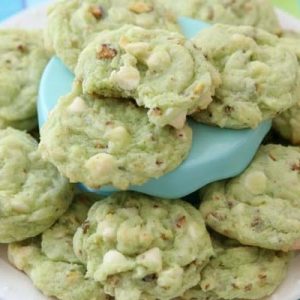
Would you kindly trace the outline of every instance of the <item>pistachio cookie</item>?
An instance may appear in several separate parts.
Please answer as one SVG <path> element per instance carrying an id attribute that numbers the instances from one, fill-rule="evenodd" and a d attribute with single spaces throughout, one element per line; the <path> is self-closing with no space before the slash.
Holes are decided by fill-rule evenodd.
<path id="1" fill-rule="evenodd" d="M 239 241 L 245 245 L 251 245 L 269 249 L 286 251 L 300 249 L 300 197 L 300 149 L 296 147 L 286 147 L 279 145 L 270 145 L 261 147 L 250 166 L 239 176 L 235 178 L 211 184 L 202 191 L 203 200 L 200 209 L 207 224 L 219 233 Z"/>
<path id="2" fill-rule="evenodd" d="M 213 233 L 211 236 L 216 256 L 210 260 L 209 264 L 205 267 L 201 273 L 201 282 L 199 287 L 192 289 L 186 293 L 183 299 L 188 300 L 197 299 L 211 294 L 212 299 L 261 299 L 271 295 L 282 282 L 287 273 L 288 263 L 292 255 L 286 253 L 242 245 L 238 242 Z"/>
<path id="3" fill-rule="evenodd" d="M 83 93 L 96 94 L 108 97 L 119 97 L 134 98 L 138 106 L 142 106 L 148 109 L 149 121 L 161 127 L 168 124 L 178 129 L 184 126 L 186 119 L 186 115 L 198 110 L 206 109 L 211 102 L 216 87 L 220 81 L 219 74 L 206 60 L 200 50 L 195 49 L 192 44 L 179 34 L 163 30 L 149 30 L 134 26 L 125 26 L 117 30 L 103 32 L 94 39 L 81 54 L 75 72 L 77 79 L 83 82 Z"/>
<path id="4" fill-rule="evenodd" d="M 86 268 L 76 259 L 73 251 L 72 242 L 73 236 L 76 230 L 82 223 L 86 217 L 88 210 L 93 202 L 87 195 L 77 195 L 69 210 L 48 230 L 41 237 L 42 241 L 38 238 L 9 245 L 8 253 L 9 259 L 14 266 L 23 271 L 29 276 L 35 286 L 46 295 L 55 297 L 61 300 L 106 300 L 108 299 L 104 293 L 102 286 L 94 281 L 85 278 Z"/>
<path id="5" fill-rule="evenodd" d="M 87 277 L 95 280 L 103 284 L 105 292 L 119 300 L 160 299 L 170 299 L 182 295 L 185 291 L 199 283 L 200 279 L 200 272 L 213 254 L 210 239 L 200 213 L 189 204 L 180 200 L 165 200 L 151 197 L 140 194 L 122 192 L 113 195 L 97 203 L 90 209 L 87 220 L 82 227 L 78 229 L 74 237 L 74 252 L 87 266 Z"/>
<path id="6" fill-rule="evenodd" d="M 75 255 L 73 251 L 73 237 L 78 227 L 82 225 L 87 217 L 88 211 L 95 201 L 99 201 L 102 199 L 100 196 L 92 194 L 82 194 L 82 193 L 75 196 L 72 204 L 66 213 L 60 217 L 54 225 L 42 234 L 41 245 L 42 251 L 50 260 L 57 261 L 62 261 L 70 263 L 80 263 L 79 259 Z"/>
<path id="7" fill-rule="evenodd" d="M 131 185 L 140 185 L 152 178 L 157 178 L 176 168 L 188 155 L 192 141 L 192 131 L 187 125 L 180 131 L 170 127 L 158 128 L 149 122 L 145 110 L 128 101 L 121 99 L 115 99 L 84 95 L 81 90 L 81 84 L 75 84 L 72 93 L 61 98 L 57 106 L 42 129 L 40 149 L 44 158 L 54 164 L 60 171 L 73 182 L 81 182 L 93 189 L 109 184 L 121 189 L 126 189 Z"/>
<path id="8" fill-rule="evenodd" d="M 39 83 L 43 70 L 47 63 L 50 55 L 45 50 L 43 45 L 42 32 L 36 31 L 28 31 L 17 29 L 0 29 L 0 91 L 0 129 L 4 129 L 10 127 L 29 131 L 37 126 L 37 117 L 36 106 Z"/>
<path id="9" fill-rule="evenodd" d="M 177 30 L 176 20 L 169 19 L 165 16 L 159 13 L 156 2 L 152 0 L 60 0 L 53 4 L 49 10 L 48 15 L 48 25 L 45 32 L 45 37 L 47 48 L 54 50 L 57 56 L 72 70 L 75 68 L 79 54 L 86 44 L 93 39 L 93 35 L 107 29 L 115 29 L 127 24 L 132 24 L 147 28 L 163 28 Z"/>
<path id="10" fill-rule="evenodd" d="M 38 144 L 30 135 L 14 129 L 9 128 L 0 131 L 0 238 L 0 243 L 7 243 L 21 240 L 38 235 L 50 227 L 68 208 L 71 202 L 73 191 L 71 186 L 65 178 L 59 174 L 56 168 L 49 163 L 43 161 L 38 150 Z"/>
<path id="11" fill-rule="evenodd" d="M 198 121 L 223 127 L 239 129 L 259 126 L 262 121 L 273 118 L 280 113 L 296 104 L 299 97 L 300 79 L 299 69 L 296 54 L 282 45 L 278 37 L 256 28 L 243 26 L 238 27 L 226 25 L 216 25 L 203 31 L 193 39 L 193 43 L 202 50 L 208 61 L 212 63 L 221 74 L 222 83 L 216 90 L 214 100 L 209 106 L 207 110 L 195 113 L 194 117 Z"/>
<path id="12" fill-rule="evenodd" d="M 277 117 L 273 121 L 273 127 L 280 135 L 291 143 L 295 145 L 300 145 L 300 91 L 298 94 L 298 103 L 288 110 L 284 112 Z M 281 39 L 280 39 L 283 46 L 286 47 L 292 51 L 297 54 L 299 68 L 300 70 L 300 34 L 295 32 L 289 32 L 285 33 Z"/>
<path id="13" fill-rule="evenodd" d="M 277 34 L 281 32 L 280 25 L 272 4 L 269 0 L 236 0 L 232 1 L 216 0 L 188 0 L 190 1 L 182 0 L 156 0 L 166 11 L 169 15 L 175 19 L 181 16 L 184 16 L 212 23 L 219 23 L 233 25 L 247 25 L 261 28 L 270 32 Z"/>

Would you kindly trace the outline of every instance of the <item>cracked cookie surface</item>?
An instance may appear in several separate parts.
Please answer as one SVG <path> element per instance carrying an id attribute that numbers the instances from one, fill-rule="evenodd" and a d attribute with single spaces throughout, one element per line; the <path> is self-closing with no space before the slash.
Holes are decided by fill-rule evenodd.
<path id="1" fill-rule="evenodd" d="M 160 299 L 171 299 L 182 294 L 188 289 L 200 282 L 200 271 L 207 263 L 213 252 L 210 240 L 199 211 L 186 202 L 179 200 L 165 200 L 140 194 L 123 192 L 115 194 L 95 204 L 90 210 L 86 222 L 87 226 L 78 229 L 74 237 L 74 250 L 76 254 L 87 266 L 87 277 L 100 282 L 104 285 L 105 292 L 119 300 Z"/>
<path id="2" fill-rule="evenodd" d="M 54 50 L 57 56 L 72 70 L 75 68 L 79 54 L 88 41 L 92 40 L 95 33 L 108 29 L 115 29 L 127 24 L 131 24 L 147 28 L 162 28 L 176 30 L 178 29 L 175 21 L 160 13 L 156 6 L 156 2 L 152 0 L 61 0 L 53 4 L 48 13 L 48 25 L 45 33 L 45 37 L 47 48 Z"/>
<path id="3" fill-rule="evenodd" d="M 81 182 L 92 188 L 98 188 L 109 183 L 120 189 L 126 189 L 131 185 L 140 185 L 152 178 L 157 178 L 169 172 L 179 166 L 184 160 L 188 156 L 192 141 L 192 130 L 186 125 L 182 130 L 176 130 L 170 127 L 158 128 L 149 122 L 145 109 L 137 107 L 135 104 L 123 99 L 115 99 L 83 95 L 80 84 L 77 84 L 71 94 L 61 98 L 57 106 L 42 129 L 40 149 L 44 158 L 52 163 L 72 182 Z"/>
<path id="4" fill-rule="evenodd" d="M 216 88 L 216 92 L 212 102 L 205 111 L 201 111 L 194 114 L 195 119 L 202 122 L 228 128 L 240 129 L 258 126 L 262 121 L 273 118 L 278 114 L 292 107 L 298 100 L 300 77 L 296 54 L 282 46 L 279 38 L 262 30 L 256 28 L 245 26 L 238 27 L 226 25 L 215 25 L 201 32 L 192 41 L 198 48 L 202 50 L 208 61 L 212 63 L 221 74 L 221 85 Z"/>
<path id="5" fill-rule="evenodd" d="M 212 243 L 215 251 L 215 255 L 201 272 L 201 280 L 200 284 L 197 288 L 193 288 L 185 294 L 182 300 L 189 300 L 198 299 L 203 300 L 240 299 L 261 299 L 271 295 L 282 282 L 287 273 L 288 264 L 292 255 L 287 253 L 242 245 L 238 242 L 211 232 Z"/>
<path id="6" fill-rule="evenodd" d="M 147 107 L 149 120 L 153 123 L 161 127 L 168 124 L 179 129 L 183 127 L 186 120 L 186 116 L 197 110 L 206 109 L 211 102 L 216 87 L 220 81 L 218 72 L 206 60 L 200 50 L 195 49 L 192 43 L 188 41 L 180 34 L 162 30 L 149 30 L 134 26 L 125 26 L 118 30 L 102 32 L 87 47 L 81 54 L 75 72 L 77 80 L 82 81 L 84 93 L 103 95 L 107 97 L 119 97 L 134 98 L 138 106 Z"/>
<path id="7" fill-rule="evenodd" d="M 102 286 L 94 281 L 85 278 L 86 267 L 79 262 L 76 258 L 73 250 L 72 243 L 73 236 L 77 228 L 82 224 L 86 217 L 89 209 L 94 201 L 87 196 L 82 194 L 76 196 L 68 211 L 60 217 L 58 221 L 39 238 L 34 239 L 8 245 L 8 254 L 10 262 L 17 268 L 25 272 L 32 281 L 34 285 L 46 295 L 52 297 L 62 300 L 106 300 L 108 299 L 104 293 Z M 93 200 L 101 200 L 99 198 Z"/>

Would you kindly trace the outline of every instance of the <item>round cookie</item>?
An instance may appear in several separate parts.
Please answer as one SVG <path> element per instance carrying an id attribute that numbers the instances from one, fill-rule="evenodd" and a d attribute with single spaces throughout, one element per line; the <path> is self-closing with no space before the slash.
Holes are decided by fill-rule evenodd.
<path id="1" fill-rule="evenodd" d="M 107 29 L 115 29 L 120 27 L 125 24 L 132 24 L 147 28 L 163 28 L 177 30 L 177 25 L 175 21 L 160 14 L 156 6 L 156 2 L 152 0 L 61 0 L 53 4 L 48 13 L 48 25 L 45 32 L 45 39 L 47 48 L 54 50 L 57 56 L 72 70 L 75 68 L 79 54 L 89 40 L 93 40 L 93 35 Z"/>
<path id="2" fill-rule="evenodd" d="M 199 207 L 206 223 L 216 231 L 224 235 L 237 240 L 246 245 L 256 246 L 269 249 L 286 251 L 299 249 L 300 231 L 300 172 L 300 149 L 296 147 L 286 147 L 279 145 L 267 145 L 260 148 L 252 163 L 241 175 L 229 180 L 211 184 L 203 190 L 203 201 Z"/>
<path id="3" fill-rule="evenodd" d="M 78 229 L 74 237 L 74 252 L 87 266 L 87 277 L 103 283 L 105 292 L 119 300 L 126 299 L 135 300 L 144 299 L 171 299 L 181 295 L 188 289 L 198 284 L 200 279 L 200 271 L 207 263 L 213 252 L 210 240 L 200 213 L 189 204 L 180 200 L 165 200 L 151 197 L 140 194 L 121 192 L 113 195 L 97 203 L 90 209 L 87 220 L 82 227 Z"/>
<path id="4" fill-rule="evenodd" d="M 37 125 L 37 118 L 36 105 L 39 83 L 43 70 L 49 60 L 49 55 L 44 48 L 42 36 L 42 32 L 38 31 L 28 31 L 17 29 L 0 29 L 0 40 L 1 38 L 0 50 L 0 129 L 4 129 L 10 127 L 29 131 Z"/>
<path id="5" fill-rule="evenodd" d="M 176 168 L 188 155 L 192 140 L 192 131 L 187 125 L 181 130 L 176 130 L 170 127 L 158 128 L 149 122 L 145 110 L 128 101 L 92 96 L 83 95 L 80 84 L 76 84 L 72 93 L 60 99 L 59 103 L 42 129 L 40 149 L 44 158 L 52 163 L 67 177 L 73 182 L 81 182 L 92 188 L 98 188 L 109 183 L 120 189 L 126 189 L 131 185 L 141 185 L 151 178 L 157 178 Z"/>
<path id="6" fill-rule="evenodd" d="M 190 1 L 182 0 L 156 0 L 159 5 L 165 9 L 167 13 L 175 19 L 179 16 L 185 16 L 205 21 L 211 23 L 220 23 L 232 25 L 246 25 L 258 27 L 273 33 L 277 34 L 281 32 L 279 22 L 272 5 L 269 0 L 236 0 L 232 1 L 216 0 L 188 0 Z"/>
<path id="7" fill-rule="evenodd" d="M 90 195 L 80 194 L 75 196 L 74 201 L 67 212 L 49 229 L 43 233 L 41 239 L 29 240 L 9 245 L 8 252 L 9 259 L 14 266 L 23 271 L 30 277 L 34 285 L 46 295 L 55 297 L 61 300 L 105 300 L 109 299 L 105 295 L 102 286 L 94 281 L 85 278 L 86 269 L 75 256 L 72 245 L 73 236 L 77 229 L 83 222 L 87 216 L 88 211 L 95 200 L 100 200 L 100 197 L 91 197 Z"/>
<path id="8" fill-rule="evenodd" d="M 42 251 L 50 260 L 54 261 L 58 261 L 72 263 L 80 263 L 79 259 L 75 255 L 73 251 L 73 237 L 78 227 L 83 224 L 88 214 L 88 211 L 95 201 L 101 200 L 101 196 L 90 194 L 79 194 L 75 196 L 72 204 L 66 213 L 60 217 L 57 221 L 52 227 L 48 229 L 42 234 L 42 238 L 41 245 Z"/>
<path id="9" fill-rule="evenodd" d="M 199 110 L 206 109 L 211 102 L 215 89 L 220 80 L 218 72 L 208 63 L 200 51 L 194 48 L 191 42 L 187 41 L 182 35 L 164 30 L 151 30 L 133 26 L 125 26 L 120 29 L 100 33 L 81 53 L 75 72 L 77 80 L 82 80 L 83 92 L 89 94 L 96 94 L 108 97 L 119 97 L 134 98 L 138 106 L 142 106 L 148 109 L 148 117 L 151 122 L 161 127 L 169 124 L 178 129 L 184 127 L 187 115 Z"/>
<path id="10" fill-rule="evenodd" d="M 213 244 L 216 255 L 203 270 L 201 273 L 201 281 L 200 286 L 202 290 L 199 295 L 210 293 L 220 299 L 261 299 L 271 295 L 282 282 L 286 275 L 291 255 L 281 252 L 241 245 L 240 243 L 215 234 L 211 235 Z M 189 300 L 188 294 L 192 295 L 197 293 L 197 289 L 192 290 L 186 294 Z"/>
<path id="11" fill-rule="evenodd" d="M 258 126 L 264 120 L 272 118 L 297 103 L 300 85 L 300 76 L 296 54 L 282 46 L 279 38 L 264 31 L 256 28 L 243 26 L 237 27 L 226 25 L 215 25 L 210 28 L 201 32 L 192 42 L 201 49 L 206 57 L 217 69 L 221 74 L 222 83 L 216 90 L 214 100 L 205 111 L 201 111 L 194 114 L 195 119 L 201 122 L 236 129 L 254 127 Z"/>
<path id="12" fill-rule="evenodd" d="M 39 152 L 37 151 L 38 145 L 36 141 L 28 134 L 14 129 L 9 128 L 0 131 L 0 238 L 0 243 L 7 243 L 21 240 L 38 235 L 52 225 L 68 208 L 71 202 L 73 191 L 71 186 L 65 178 L 60 175 L 55 167 L 41 159 Z"/>
<path id="13" fill-rule="evenodd" d="M 300 145 L 300 91 L 298 94 L 298 103 L 288 110 L 284 112 L 277 117 L 273 121 L 273 128 L 284 138 L 290 142 L 295 145 Z M 297 55 L 299 65 L 300 67 L 300 34 L 296 32 L 285 32 L 280 40 L 283 46 L 286 47 L 292 51 Z"/>

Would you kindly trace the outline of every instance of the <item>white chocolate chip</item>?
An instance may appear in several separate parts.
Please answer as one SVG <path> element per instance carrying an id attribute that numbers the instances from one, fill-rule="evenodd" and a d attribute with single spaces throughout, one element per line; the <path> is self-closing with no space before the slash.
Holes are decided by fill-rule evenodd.
<path id="1" fill-rule="evenodd" d="M 134 263 L 127 259 L 123 254 L 116 250 L 111 250 L 104 254 L 102 265 L 101 264 L 97 270 L 94 275 L 95 280 L 100 281 L 106 280 L 108 276 L 124 272 L 131 270 L 134 266 Z"/>
<path id="2" fill-rule="evenodd" d="M 247 175 L 245 179 L 245 186 L 248 190 L 254 194 L 260 194 L 264 192 L 266 188 L 267 182 L 267 178 L 263 171 L 254 171 Z"/>
<path id="3" fill-rule="evenodd" d="M 134 56 L 142 58 L 142 57 L 147 56 L 149 49 L 149 44 L 145 42 L 137 42 L 135 43 L 128 43 L 124 45 L 123 46 L 124 50 L 128 53 Z"/>
<path id="4" fill-rule="evenodd" d="M 181 129 L 185 126 L 186 120 L 186 116 L 187 112 L 185 111 L 181 113 L 174 119 L 170 123 L 171 126 L 177 129 Z"/>
<path id="5" fill-rule="evenodd" d="M 167 51 L 163 50 L 158 50 L 160 51 L 156 51 L 151 54 L 146 61 L 146 63 L 150 70 L 160 72 L 168 68 L 171 63 L 171 59 L 169 54 Z"/>
<path id="6" fill-rule="evenodd" d="M 191 238 L 195 241 L 197 241 L 199 238 L 199 229 L 198 231 L 196 226 L 193 225 L 195 224 L 190 224 L 188 227 L 188 233 Z"/>
<path id="7" fill-rule="evenodd" d="M 70 105 L 69 104 L 68 111 L 69 111 L 73 113 L 80 113 L 86 110 L 87 108 L 87 106 L 84 100 L 80 97 L 76 97 Z"/>
<path id="8" fill-rule="evenodd" d="M 101 235 L 104 241 L 111 241 L 115 239 L 116 237 L 116 226 L 114 226 L 110 223 L 106 221 L 103 221 L 98 224 L 97 231 Z"/>
<path id="9" fill-rule="evenodd" d="M 162 258 L 160 249 L 156 247 L 151 249 L 146 252 L 145 252 L 137 257 L 137 261 L 138 263 L 146 268 L 150 271 L 156 273 L 160 272 L 162 269 Z"/>
<path id="10" fill-rule="evenodd" d="M 103 264 L 111 264 L 122 265 L 127 263 L 127 260 L 125 256 L 116 250 L 110 250 L 104 255 L 103 260 Z"/>
<path id="11" fill-rule="evenodd" d="M 85 167 L 96 177 L 101 176 L 99 177 L 105 176 L 113 172 L 116 166 L 116 162 L 113 156 L 109 154 L 104 153 L 100 153 L 92 157 L 86 162 Z"/>
<path id="12" fill-rule="evenodd" d="M 105 134 L 105 138 L 108 138 L 111 143 L 123 146 L 128 143 L 128 142 L 130 139 L 130 135 L 126 129 L 126 128 L 122 126 L 119 126 L 112 129 L 108 132 Z"/>
<path id="13" fill-rule="evenodd" d="M 140 80 L 140 75 L 139 71 L 135 68 L 131 66 L 122 66 L 118 72 L 114 71 L 111 75 L 111 80 L 115 82 L 121 89 L 130 91 L 135 89 L 138 87 Z"/>
<path id="14" fill-rule="evenodd" d="M 182 285 L 183 270 L 182 268 L 178 266 L 174 266 L 174 267 L 168 269 L 161 272 L 157 281 L 157 284 L 161 287 L 167 289 L 171 289 Z"/>

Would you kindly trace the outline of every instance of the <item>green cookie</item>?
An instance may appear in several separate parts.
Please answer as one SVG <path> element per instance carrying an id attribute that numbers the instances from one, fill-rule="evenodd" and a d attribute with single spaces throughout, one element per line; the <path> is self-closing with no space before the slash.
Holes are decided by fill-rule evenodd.
<path id="1" fill-rule="evenodd" d="M 300 91 L 297 95 L 298 97 L 298 103 L 288 110 L 284 112 L 273 120 L 273 128 L 284 138 L 290 142 L 295 145 L 300 145 L 300 106 L 299 108 L 300 102 Z M 299 67 L 300 65 L 300 34 L 296 32 L 285 32 L 280 40 L 281 40 L 282 45 L 286 47 L 292 51 L 297 55 Z"/>
<path id="2" fill-rule="evenodd" d="M 29 131 L 37 125 L 37 117 L 36 106 L 39 83 L 43 70 L 49 60 L 49 55 L 44 48 L 42 37 L 41 39 L 42 32 L 36 31 L 27 31 L 19 29 L 0 29 L 0 91 L 0 129 L 4 129 L 10 127 Z"/>
<path id="3" fill-rule="evenodd" d="M 140 185 L 152 178 L 157 178 L 169 172 L 179 166 L 189 153 L 192 141 L 192 130 L 186 125 L 182 130 L 176 130 L 170 127 L 158 128 L 149 122 L 144 109 L 138 107 L 132 103 L 121 99 L 113 99 L 86 95 L 82 94 L 81 85 L 75 85 L 71 94 L 61 98 L 57 106 L 42 129 L 40 149 L 44 158 L 52 163 L 67 177 L 73 182 L 81 182 L 92 188 L 98 188 L 109 183 L 120 189 L 127 189 L 129 185 Z"/>
<path id="4" fill-rule="evenodd" d="M 75 68 L 78 57 L 81 51 L 89 41 L 93 40 L 93 35 L 107 29 L 115 29 L 127 24 L 131 24 L 147 28 L 163 28 L 167 29 L 178 30 L 176 21 L 161 13 L 154 0 L 61 0 L 53 4 L 48 13 L 48 25 L 45 32 L 45 37 L 47 48 L 54 50 L 57 56 L 72 70 Z"/>
<path id="5" fill-rule="evenodd" d="M 277 115 L 293 106 L 299 100 L 300 84 L 300 75 L 296 54 L 282 45 L 279 38 L 262 30 L 256 28 L 243 26 L 238 27 L 226 25 L 216 25 L 201 32 L 193 41 L 196 46 L 201 49 L 206 57 L 217 69 L 221 74 L 222 83 L 216 90 L 214 100 L 209 106 L 207 110 L 195 113 L 194 117 L 198 121 L 223 127 L 239 129 L 259 126 L 262 121 L 273 118 Z"/>
<path id="6" fill-rule="evenodd" d="M 23 271 L 29 276 L 35 286 L 46 295 L 62 300 L 108 300 L 109 298 L 104 293 L 102 286 L 94 281 L 85 278 L 86 269 L 75 257 L 72 245 L 72 239 L 76 230 L 82 223 L 86 217 L 88 210 L 94 201 L 87 195 L 77 195 L 69 210 L 49 229 L 42 235 L 42 245 L 39 238 L 9 245 L 8 253 L 9 259 L 14 266 Z M 94 200 L 101 200 L 99 198 Z"/>
<path id="7" fill-rule="evenodd" d="M 291 255 L 285 253 L 248 246 L 244 246 L 239 243 L 216 234 L 212 234 L 213 245 L 216 253 L 216 257 L 212 258 L 208 265 L 204 269 L 201 273 L 201 282 L 199 287 L 192 289 L 186 293 L 183 299 L 189 300 L 194 299 L 198 299 L 197 295 L 206 299 L 205 295 L 211 296 L 214 299 L 261 299 L 271 295 L 282 282 L 286 275 Z"/>
<path id="8" fill-rule="evenodd" d="M 203 216 L 207 224 L 219 233 L 239 241 L 243 244 L 248 245 L 256 246 L 269 249 L 286 251 L 299 249 L 300 231 L 300 172 L 300 149 L 296 147 L 286 147 L 279 145 L 267 145 L 260 148 L 256 156 L 248 168 L 240 175 L 232 179 L 211 184 L 203 190 L 203 201 L 200 207 Z"/>
<path id="9" fill-rule="evenodd" d="M 160 299 L 170 299 L 182 295 L 185 291 L 199 283 L 200 279 L 200 272 L 213 254 L 210 240 L 200 213 L 189 204 L 179 200 L 165 200 L 134 193 L 123 193 L 115 194 L 96 204 L 90 209 L 87 220 L 82 227 L 78 229 L 74 237 L 74 247 L 75 253 L 87 266 L 87 277 L 95 280 L 103 284 L 105 292 L 119 300 Z"/>
<path id="10" fill-rule="evenodd" d="M 90 195 L 80 194 L 76 195 L 74 200 L 68 211 L 61 217 L 58 220 L 52 227 L 45 231 L 42 235 L 42 241 L 41 243 L 42 251 L 50 260 L 54 261 L 58 261 L 70 263 L 80 263 L 79 259 L 75 255 L 73 251 L 73 237 L 78 227 L 82 225 L 86 218 L 89 210 L 93 203 L 97 200 L 99 201 L 101 199 L 98 195 L 93 197 Z"/>
<path id="11" fill-rule="evenodd" d="M 68 208 L 71 202 L 73 193 L 72 187 L 65 178 L 60 175 L 55 167 L 50 164 L 42 160 L 40 154 L 37 150 L 38 144 L 29 134 L 13 129 L 9 128 L 4 130 L 0 130 L 0 237 L 0 243 L 7 243 L 21 240 L 38 235 L 52 225 Z"/>
<path id="12" fill-rule="evenodd" d="M 184 128 L 187 115 L 199 110 L 206 109 L 211 102 L 215 89 L 220 82 L 219 74 L 206 60 L 199 49 L 195 48 L 192 43 L 186 40 L 182 35 L 164 30 L 151 30 L 133 26 L 125 26 L 120 29 L 100 33 L 84 50 L 81 54 L 75 72 L 77 79 L 83 82 L 83 93 L 94 94 L 110 97 L 117 97 L 134 98 L 138 106 L 147 108 L 149 121 L 161 127 L 169 124 L 177 129 Z"/>
<path id="13" fill-rule="evenodd" d="M 185 16 L 211 23 L 220 23 L 232 25 L 247 25 L 261 28 L 270 32 L 277 34 L 281 32 L 281 30 L 278 19 L 275 13 L 273 6 L 269 0 L 236 0 L 232 1 L 216 0 L 169 0 L 156 0 L 159 5 L 165 9 L 168 14 L 172 15 L 175 19 L 179 16 Z"/>

